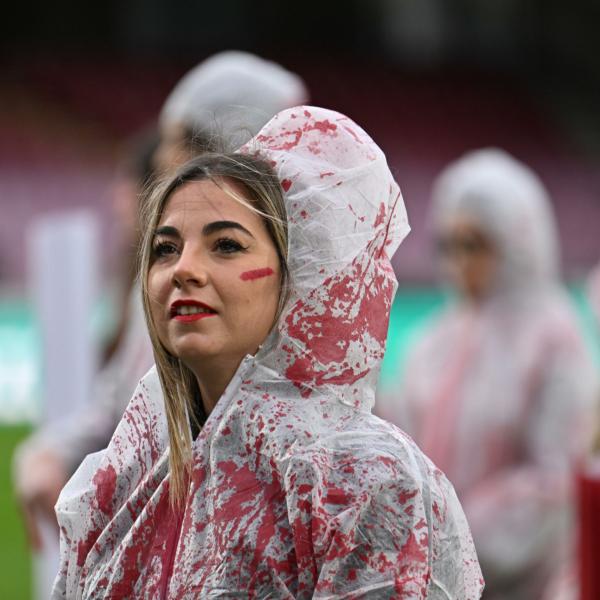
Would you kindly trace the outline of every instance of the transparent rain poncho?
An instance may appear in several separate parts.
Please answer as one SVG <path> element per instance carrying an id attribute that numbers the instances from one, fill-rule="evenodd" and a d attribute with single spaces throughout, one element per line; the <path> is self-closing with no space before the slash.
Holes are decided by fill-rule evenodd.
<path id="1" fill-rule="evenodd" d="M 454 485 L 470 524 L 489 593 L 500 590 L 504 599 L 536 598 L 564 550 L 572 466 L 590 441 L 596 377 L 573 310 L 558 282 L 558 243 L 550 202 L 540 181 L 530 170 L 502 151 L 492 149 L 472 152 L 447 168 L 435 184 L 431 219 L 435 232 L 442 232 L 449 219 L 462 215 L 477 223 L 495 246 L 498 263 L 490 295 L 478 306 L 456 300 L 431 323 L 409 354 L 400 391 L 389 388 L 381 396 L 377 412 L 407 431 Z"/>
<path id="2" fill-rule="evenodd" d="M 379 148 L 360 127 L 339 113 L 309 106 L 280 112 L 241 152 L 257 154 L 272 164 L 284 191 L 289 223 L 289 264 L 292 281 L 291 295 L 275 328 L 255 356 L 246 356 L 193 444 L 193 469 L 184 508 L 174 511 L 169 505 L 168 435 L 157 371 L 151 370 L 141 382 L 106 452 L 89 456 L 62 493 L 56 508 L 61 528 L 62 563 L 52 598 L 130 597 L 141 598 L 382 598 L 475 600 L 480 597 L 483 583 L 468 526 L 451 485 L 403 432 L 371 414 L 377 378 L 386 343 L 388 316 L 397 284 L 389 259 L 409 229 L 401 193 Z"/>

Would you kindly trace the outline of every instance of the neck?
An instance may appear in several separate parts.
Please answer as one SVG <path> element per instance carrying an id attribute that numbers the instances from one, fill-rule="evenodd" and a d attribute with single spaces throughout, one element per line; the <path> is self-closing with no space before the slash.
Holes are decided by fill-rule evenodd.
<path id="1" fill-rule="evenodd" d="M 223 362 L 221 359 L 216 365 L 214 361 L 203 361 L 202 365 L 191 366 L 193 372 L 197 380 L 204 410 L 207 416 L 211 413 L 237 370 L 242 360 L 238 359 L 236 360 Z"/>

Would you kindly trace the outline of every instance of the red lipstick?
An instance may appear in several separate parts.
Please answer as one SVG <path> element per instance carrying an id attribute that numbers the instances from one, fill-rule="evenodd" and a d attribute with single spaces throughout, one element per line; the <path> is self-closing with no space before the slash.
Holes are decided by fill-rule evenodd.
<path id="1" fill-rule="evenodd" d="M 172 303 L 170 307 L 169 314 L 170 318 L 182 322 L 190 322 L 199 320 L 217 314 L 213 308 L 204 303 L 194 300 L 188 299 L 190 300 L 178 300 Z"/>

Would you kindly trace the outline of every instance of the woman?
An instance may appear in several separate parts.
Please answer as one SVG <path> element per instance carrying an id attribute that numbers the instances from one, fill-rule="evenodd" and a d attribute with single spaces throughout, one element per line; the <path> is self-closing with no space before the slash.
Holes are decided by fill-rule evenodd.
<path id="1" fill-rule="evenodd" d="M 106 452 L 89 457 L 61 494 L 56 510 L 62 529 L 62 564 L 53 597 L 111 597 L 190 598 L 194 597 L 327 598 L 340 597 L 478 599 L 482 585 L 469 531 L 450 484 L 400 431 L 370 414 L 375 384 L 384 349 L 389 311 L 396 284 L 389 258 L 409 229 L 402 198 L 381 151 L 359 126 L 337 112 L 303 106 L 281 112 L 238 154 L 197 158 L 157 190 L 150 203 L 141 267 L 144 302 L 158 366 L 141 383 Z"/>
<path id="2" fill-rule="evenodd" d="M 432 221 L 443 266 L 458 297 L 429 328 L 409 358 L 401 393 L 384 395 L 380 413 L 408 431 L 423 450 L 452 481 L 468 517 L 486 581 L 486 597 L 538 599 L 551 570 L 556 568 L 564 533 L 571 465 L 583 453 L 589 440 L 595 376 L 572 309 L 557 279 L 558 243 L 549 200 L 540 180 L 526 167 L 498 149 L 472 152 L 447 168 L 434 186 Z"/>

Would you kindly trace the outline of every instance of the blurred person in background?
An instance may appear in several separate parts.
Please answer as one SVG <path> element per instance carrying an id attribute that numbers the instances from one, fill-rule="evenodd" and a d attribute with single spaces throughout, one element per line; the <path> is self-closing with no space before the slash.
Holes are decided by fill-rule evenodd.
<path id="1" fill-rule="evenodd" d="M 570 523 L 570 489 L 574 462 L 586 452 L 591 439 L 597 378 L 572 307 L 558 280 L 559 245 L 550 200 L 539 178 L 528 168 L 500 150 L 488 149 L 470 153 L 445 169 L 434 186 L 432 220 L 441 262 L 456 294 L 455 300 L 437 319 L 414 348 L 406 364 L 402 389 L 393 393 L 382 391 L 378 413 L 404 429 L 454 484 L 470 524 L 486 583 L 485 599 L 535 600 L 569 549 L 564 542 Z"/>
<path id="2" fill-rule="evenodd" d="M 159 171 L 165 172 L 186 161 L 190 156 L 209 151 L 226 152 L 235 150 L 254 136 L 267 121 L 282 109 L 308 102 L 308 90 L 300 77 L 275 63 L 242 51 L 226 51 L 213 56 L 198 65 L 184 76 L 169 95 L 161 111 L 159 121 L 161 143 L 156 156 L 156 166 Z"/>
<path id="3" fill-rule="evenodd" d="M 301 79 L 278 64 L 244 52 L 227 51 L 208 58 L 186 74 L 169 95 L 160 114 L 158 132 L 146 132 L 131 148 L 131 154 L 125 158 L 124 169 L 115 186 L 115 211 L 124 239 L 123 295 L 116 333 L 107 353 L 108 362 L 97 376 L 91 402 L 68 418 L 42 427 L 17 448 L 13 463 L 14 485 L 22 510 L 29 540 L 34 549 L 40 549 L 41 539 L 36 519 L 38 515 L 55 523 L 54 506 L 61 489 L 86 455 L 106 447 L 139 380 L 153 364 L 154 360 L 142 311 L 140 290 L 134 282 L 139 232 L 139 200 L 143 187 L 153 178 L 169 172 L 193 156 L 209 151 L 232 150 L 249 139 L 275 114 L 285 108 L 305 102 L 309 94 Z"/>
<path id="4" fill-rule="evenodd" d="M 55 522 L 54 506 L 61 489 L 86 455 L 106 446 L 136 384 L 152 365 L 154 361 L 143 313 L 139 289 L 134 281 L 138 236 L 138 199 L 143 188 L 153 177 L 154 156 L 158 145 L 156 131 L 148 131 L 134 138 L 126 147 L 125 155 L 118 172 L 113 190 L 113 209 L 120 229 L 123 260 L 120 265 L 119 282 L 118 318 L 114 336 L 107 345 L 104 355 L 105 362 L 95 379 L 90 402 L 64 419 L 52 421 L 35 432 L 16 449 L 13 461 L 13 473 L 15 489 L 21 506 L 28 537 L 33 550 L 41 549 L 41 539 L 37 516 Z"/>
<path id="5" fill-rule="evenodd" d="M 155 176 L 155 156 L 160 143 L 160 139 L 157 128 L 153 126 L 143 130 L 125 143 L 115 182 L 112 189 L 113 212 L 120 242 L 119 261 L 117 275 L 118 296 L 117 303 L 117 323 L 113 334 L 106 344 L 103 354 L 103 363 L 108 362 L 122 344 L 123 338 L 127 333 L 129 320 L 133 313 L 140 308 L 139 297 L 139 290 L 135 285 L 137 266 L 137 258 L 140 235 L 139 214 L 141 209 L 140 202 L 144 189 L 151 184 Z"/>

